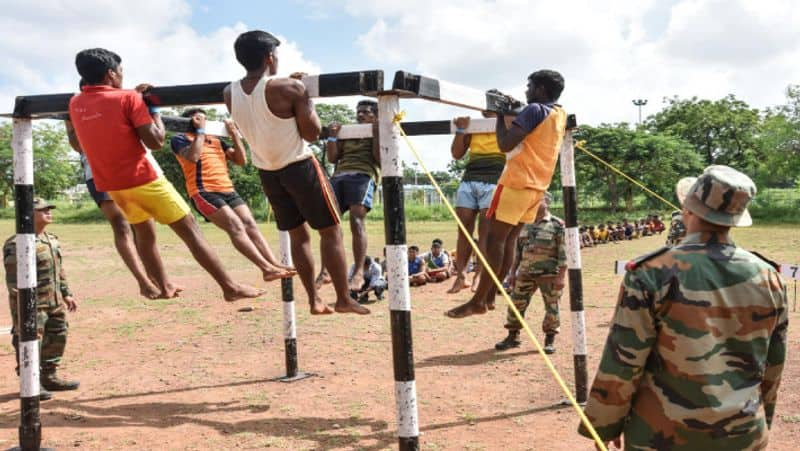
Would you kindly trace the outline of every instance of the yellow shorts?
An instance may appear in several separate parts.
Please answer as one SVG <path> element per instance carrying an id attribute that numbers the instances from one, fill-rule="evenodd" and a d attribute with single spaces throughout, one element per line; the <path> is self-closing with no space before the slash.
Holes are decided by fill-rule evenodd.
<path id="1" fill-rule="evenodd" d="M 487 217 L 493 217 L 497 220 L 508 224 L 515 225 L 522 223 L 531 223 L 535 220 L 540 203 L 544 196 L 543 192 L 531 189 L 514 189 L 498 184 L 496 187 L 488 212 L 487 210 Z"/>
<path id="2" fill-rule="evenodd" d="M 189 213 L 190 209 L 188 205 L 175 189 L 173 185 L 162 176 L 152 182 L 132 188 L 115 191 L 109 191 L 108 193 L 124 214 L 129 223 L 136 224 L 144 222 L 152 218 L 162 224 L 171 224 L 181 219 Z"/>

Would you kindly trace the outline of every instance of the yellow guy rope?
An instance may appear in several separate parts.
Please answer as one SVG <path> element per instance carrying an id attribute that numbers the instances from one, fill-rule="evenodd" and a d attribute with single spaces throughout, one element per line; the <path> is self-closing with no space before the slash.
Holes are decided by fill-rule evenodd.
<path id="1" fill-rule="evenodd" d="M 396 125 L 421 167 L 440 196 L 450 213 L 456 221 L 459 228 L 479 259 L 484 270 L 488 270 L 488 273 L 510 308 L 535 346 L 547 367 L 580 417 L 581 421 L 590 433 L 601 451 L 607 451 L 605 444 L 599 436 L 559 374 L 522 316 L 503 287 L 501 282 L 481 252 L 464 225 L 458 217 L 454 209 L 429 171 L 413 144 L 405 133 L 400 123 L 405 116 L 405 112 L 400 112 L 393 118 L 393 124 Z"/>
<path id="2" fill-rule="evenodd" d="M 587 154 L 609 168 L 616 173 L 620 175 L 653 196 L 662 201 L 671 207 L 676 210 L 680 210 L 681 208 L 673 204 L 653 191 L 648 188 L 640 182 L 634 179 L 621 171 L 611 164 L 605 161 L 584 147 L 585 142 L 584 140 L 576 142 L 575 147 Z"/>

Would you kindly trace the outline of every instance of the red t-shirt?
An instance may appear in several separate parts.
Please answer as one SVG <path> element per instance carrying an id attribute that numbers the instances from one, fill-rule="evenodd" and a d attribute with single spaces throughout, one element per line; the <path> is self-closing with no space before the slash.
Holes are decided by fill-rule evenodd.
<path id="1" fill-rule="evenodd" d="M 132 90 L 124 90 L 105 85 L 91 85 L 83 87 L 81 93 L 72 97 L 69 106 L 69 112 L 77 137 L 92 170 L 96 187 L 99 191 L 116 191 L 140 186 L 158 179 L 158 170 L 148 161 L 146 149 L 137 134 L 136 128 L 154 122 L 140 93 Z"/>

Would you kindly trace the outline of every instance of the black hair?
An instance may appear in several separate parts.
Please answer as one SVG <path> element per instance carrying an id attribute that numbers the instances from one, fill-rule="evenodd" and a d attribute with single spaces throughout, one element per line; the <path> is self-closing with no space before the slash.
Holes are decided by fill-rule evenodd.
<path id="1" fill-rule="evenodd" d="M 373 114 L 377 116 L 378 112 L 378 104 L 376 101 L 370 100 L 362 100 L 357 103 L 356 109 L 357 108 L 361 106 L 366 106 L 370 108 L 372 110 Z"/>
<path id="2" fill-rule="evenodd" d="M 237 38 L 234 44 L 234 48 L 237 61 L 249 71 L 257 70 L 261 68 L 265 58 L 274 51 L 276 47 L 280 45 L 280 41 L 275 37 L 269 33 L 261 30 L 254 30 L 240 34 Z"/>
<path id="3" fill-rule="evenodd" d="M 419 251 L 419 247 L 415 245 L 413 245 L 408 247 L 409 250 L 413 250 L 417 252 Z"/>
<path id="4" fill-rule="evenodd" d="M 437 245 L 441 246 L 443 245 L 443 241 L 440 239 L 437 238 L 432 241 L 432 245 Z"/>
<path id="5" fill-rule="evenodd" d="M 550 102 L 554 102 L 558 100 L 564 88 L 564 77 L 559 73 L 552 70 L 540 70 L 532 73 L 528 78 L 532 82 L 534 86 L 540 86 L 544 88 Z"/>
<path id="6" fill-rule="evenodd" d="M 101 48 L 85 49 L 76 54 L 75 63 L 78 72 L 86 84 L 100 84 L 104 79 L 108 70 L 117 70 L 122 60 L 119 55 L 111 51 Z"/>
<path id="7" fill-rule="evenodd" d="M 79 88 L 82 88 L 87 85 L 87 81 L 86 83 L 85 79 L 81 78 L 79 81 Z"/>
<path id="8" fill-rule="evenodd" d="M 191 108 L 184 111 L 184 112 L 180 115 L 185 118 L 190 118 L 199 112 L 200 113 L 204 113 L 202 114 L 207 115 L 207 113 L 204 109 L 194 107 L 196 108 Z"/>
<path id="9" fill-rule="evenodd" d="M 364 265 L 371 265 L 373 261 L 373 260 L 369 255 L 365 256 Z"/>

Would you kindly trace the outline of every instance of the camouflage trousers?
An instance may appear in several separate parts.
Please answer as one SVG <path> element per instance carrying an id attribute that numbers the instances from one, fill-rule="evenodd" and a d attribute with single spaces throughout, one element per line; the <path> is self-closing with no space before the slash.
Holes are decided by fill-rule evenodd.
<path id="1" fill-rule="evenodd" d="M 59 365 L 64 352 L 67 339 L 68 325 L 66 314 L 66 307 L 62 302 L 53 306 L 39 305 L 37 311 L 37 336 L 39 340 L 40 356 L 40 366 L 43 373 L 55 371 Z M 17 356 L 17 366 L 19 361 L 17 304 L 16 299 L 9 299 L 10 308 L 13 325 L 11 333 L 13 334 L 12 340 Z"/>
<path id="2" fill-rule="evenodd" d="M 511 298 L 515 306 L 523 317 L 530 303 L 532 296 L 538 289 L 541 293 L 543 297 L 545 310 L 545 315 L 542 324 L 542 329 L 545 334 L 555 334 L 559 333 L 560 320 L 559 317 L 559 301 L 561 297 L 562 291 L 554 288 L 554 278 L 537 279 L 533 278 L 517 277 Z M 509 307 L 507 314 L 507 320 L 504 328 L 511 330 L 521 330 L 523 327 Z"/>

